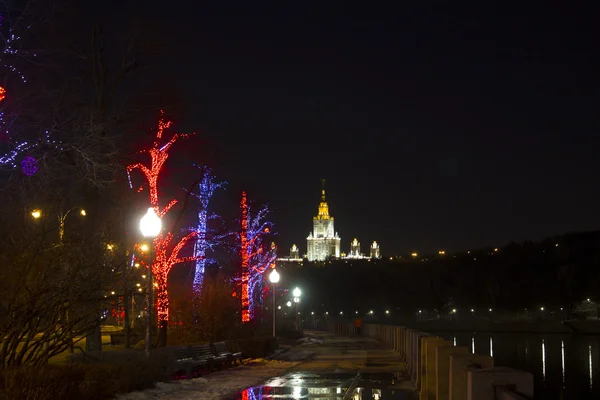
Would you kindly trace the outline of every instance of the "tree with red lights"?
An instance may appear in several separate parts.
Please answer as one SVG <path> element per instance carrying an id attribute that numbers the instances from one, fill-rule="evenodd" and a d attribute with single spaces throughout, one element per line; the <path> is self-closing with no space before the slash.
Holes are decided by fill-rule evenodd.
<path id="1" fill-rule="evenodd" d="M 240 205 L 241 211 L 241 228 L 240 232 L 241 254 L 241 293 L 242 323 L 247 323 L 252 321 L 255 316 L 255 311 L 256 289 L 262 287 L 265 272 L 273 265 L 276 257 L 276 249 L 274 244 L 268 247 L 264 241 L 265 236 L 272 232 L 272 223 L 264 220 L 269 211 L 267 207 L 263 206 L 256 214 L 252 214 L 247 202 L 246 192 L 242 192 L 242 197 Z M 262 295 L 257 299 L 262 301 Z"/>
<path id="2" fill-rule="evenodd" d="M 177 241 L 171 229 L 161 232 L 154 240 L 155 257 L 151 262 L 152 272 L 156 280 L 157 288 L 157 305 L 158 325 L 160 330 L 159 337 L 159 345 L 166 346 L 166 334 L 169 316 L 169 301 L 167 283 L 168 276 L 173 266 L 180 263 L 197 260 L 199 256 L 180 256 L 181 252 L 186 245 L 192 244 L 197 234 L 195 230 L 191 231 Z M 179 139 L 189 135 L 176 133 L 166 143 L 163 139 L 163 133 L 171 126 L 172 122 L 165 120 L 163 111 L 161 111 L 156 136 L 151 149 L 144 151 L 150 155 L 150 165 L 147 166 L 140 162 L 132 164 L 127 167 L 128 174 L 136 168 L 142 172 L 147 181 L 150 205 L 161 218 L 179 202 L 175 199 L 170 200 L 162 208 L 159 199 L 158 181 L 160 173 L 169 156 L 169 151 L 172 145 Z"/>

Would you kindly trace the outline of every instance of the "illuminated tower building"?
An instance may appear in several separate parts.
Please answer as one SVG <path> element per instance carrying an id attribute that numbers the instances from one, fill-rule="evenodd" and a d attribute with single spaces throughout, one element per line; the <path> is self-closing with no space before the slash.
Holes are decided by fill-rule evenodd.
<path id="1" fill-rule="evenodd" d="M 290 259 L 299 259 L 299 250 L 298 248 L 294 243 L 290 250 Z"/>
<path id="2" fill-rule="evenodd" d="M 376 259 L 380 259 L 381 257 L 380 248 L 376 241 L 374 241 L 370 248 L 370 257 Z"/>
<path id="3" fill-rule="evenodd" d="M 350 252 L 348 256 L 350 258 L 358 258 L 361 256 L 360 249 L 360 242 L 358 242 L 357 238 L 354 238 L 350 245 Z"/>
<path id="4" fill-rule="evenodd" d="M 307 238 L 307 257 L 309 261 L 323 261 L 331 257 L 340 258 L 340 238 L 334 230 L 334 218 L 329 215 L 328 205 L 326 199 L 324 186 L 325 180 L 322 180 L 323 188 L 322 187 L 321 200 L 318 210 L 318 214 L 313 219 L 313 231 Z"/>

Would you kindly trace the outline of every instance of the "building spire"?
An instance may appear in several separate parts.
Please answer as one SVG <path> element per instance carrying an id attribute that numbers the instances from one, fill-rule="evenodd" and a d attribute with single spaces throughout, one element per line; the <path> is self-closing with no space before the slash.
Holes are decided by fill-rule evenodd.
<path id="1" fill-rule="evenodd" d="M 326 181 L 324 177 L 323 179 L 321 179 L 322 190 L 321 197 L 321 202 L 326 202 L 325 189 L 325 185 Z"/>

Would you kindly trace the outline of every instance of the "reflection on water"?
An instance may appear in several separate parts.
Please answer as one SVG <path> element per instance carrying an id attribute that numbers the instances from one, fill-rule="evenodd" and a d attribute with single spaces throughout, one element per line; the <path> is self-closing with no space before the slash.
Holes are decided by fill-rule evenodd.
<path id="1" fill-rule="evenodd" d="M 494 362 L 496 366 L 510 367 L 529 371 L 534 374 L 534 387 L 535 398 L 551 400 L 568 399 L 600 399 L 600 385 L 594 385 L 594 376 L 598 376 L 599 369 L 600 336 L 592 335 L 532 334 L 497 334 L 465 332 L 449 334 L 439 332 L 439 335 L 453 342 L 457 346 L 464 346 L 470 349 L 472 353 L 487 354 L 494 357 Z"/>
<path id="2" fill-rule="evenodd" d="M 544 339 L 541 340 L 542 354 L 542 376 L 545 381 L 546 375 L 546 355 Z"/>
<path id="3" fill-rule="evenodd" d="M 562 380 L 562 387 L 564 390 L 565 386 L 565 349 L 564 342 L 565 341 L 561 340 L 561 360 Z"/>
<path id="4" fill-rule="evenodd" d="M 588 355 L 589 365 L 589 374 L 590 390 L 594 389 L 593 388 L 593 373 L 592 354 L 592 347 L 593 346 L 589 345 Z"/>

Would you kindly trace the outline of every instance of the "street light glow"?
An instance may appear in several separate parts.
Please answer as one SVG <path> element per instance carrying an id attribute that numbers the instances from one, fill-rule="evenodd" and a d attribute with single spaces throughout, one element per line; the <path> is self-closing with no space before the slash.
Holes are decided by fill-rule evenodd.
<path id="1" fill-rule="evenodd" d="M 289 307 L 291 307 L 292 304 L 291 301 L 289 301 L 285 304 Z"/>
<path id="2" fill-rule="evenodd" d="M 42 214 L 41 210 L 37 209 L 31 212 L 32 217 L 35 219 L 36 219 L 40 218 Z"/>
<path id="3" fill-rule="evenodd" d="M 271 273 L 269 275 L 269 279 L 271 283 L 275 284 L 279 282 L 280 278 L 280 276 L 276 269 L 273 269 Z"/>
<path id="4" fill-rule="evenodd" d="M 80 215 L 82 216 L 86 216 L 87 214 L 85 209 L 81 209 L 80 211 Z"/>
<path id="5" fill-rule="evenodd" d="M 140 246 L 140 250 L 143 252 L 147 252 L 149 250 L 149 246 L 147 244 L 143 244 Z"/>
<path id="6" fill-rule="evenodd" d="M 293 291 L 293 293 L 292 293 L 294 297 L 300 297 L 302 293 L 300 289 L 297 286 Z"/>
<path id="7" fill-rule="evenodd" d="M 162 228 L 162 224 L 161 220 L 153 208 L 148 208 L 147 213 L 141 218 L 140 223 L 140 231 L 144 237 L 153 238 L 159 235 Z"/>

